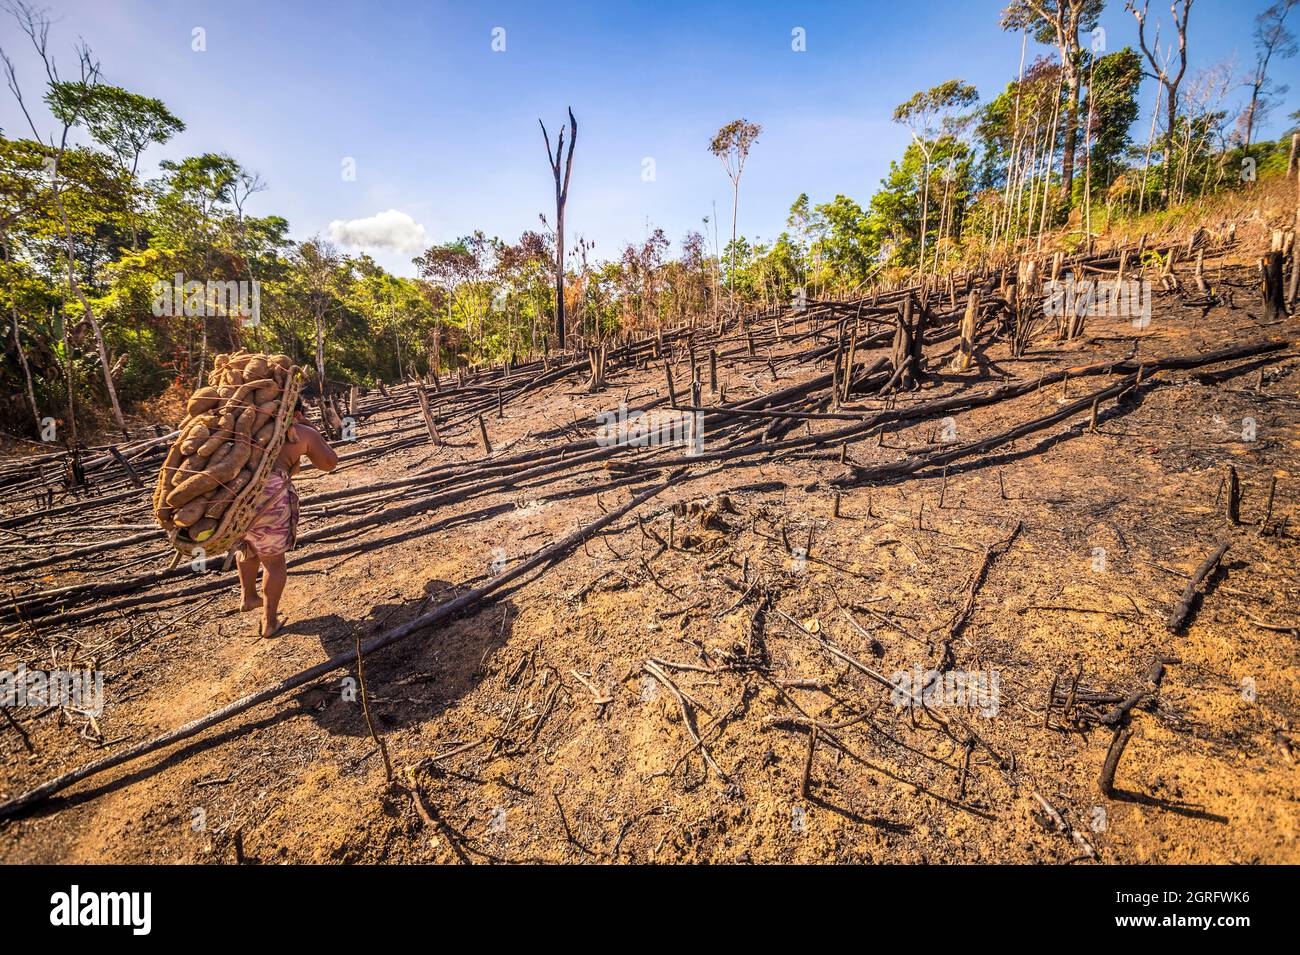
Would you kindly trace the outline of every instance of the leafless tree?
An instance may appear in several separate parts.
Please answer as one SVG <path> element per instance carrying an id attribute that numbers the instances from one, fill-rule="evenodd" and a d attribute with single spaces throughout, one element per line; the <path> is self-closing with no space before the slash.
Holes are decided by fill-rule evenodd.
<path id="1" fill-rule="evenodd" d="M 543 134 L 549 163 L 552 169 L 555 185 L 556 216 L 555 267 L 556 309 L 556 339 L 561 350 L 565 347 L 564 256 L 564 238 L 565 212 L 577 133 L 577 124 L 571 106 L 568 110 L 570 126 L 570 138 L 567 156 L 563 156 L 565 128 L 560 127 L 553 158 L 548 134 L 545 125 L 539 120 Z"/>
<path id="2" fill-rule="evenodd" d="M 1179 87 L 1186 72 L 1187 62 L 1186 34 L 1189 15 L 1193 0 L 1171 0 L 1171 13 L 1177 36 L 1177 69 L 1171 69 L 1170 64 L 1175 58 L 1172 51 L 1167 50 L 1162 60 L 1159 55 L 1158 25 L 1149 43 L 1147 35 L 1149 0 L 1142 0 L 1140 9 L 1136 0 L 1127 0 L 1126 7 L 1137 19 L 1140 47 L 1154 72 L 1148 74 L 1159 81 L 1166 94 L 1166 127 L 1164 135 L 1164 155 L 1163 188 L 1167 201 L 1171 196 L 1173 169 L 1173 149 L 1177 123 Z"/>
<path id="3" fill-rule="evenodd" d="M 1267 74 L 1272 59 L 1286 59 L 1297 55 L 1296 37 L 1284 26 L 1287 16 L 1300 0 L 1278 0 L 1256 17 L 1255 39 L 1256 53 L 1255 68 L 1249 79 L 1251 98 L 1244 117 L 1244 147 L 1248 152 L 1254 131 L 1262 117 L 1271 97 L 1286 94 L 1288 86 L 1275 86 Z"/>
<path id="4" fill-rule="evenodd" d="M 1182 98 L 1184 105 L 1184 118 L 1180 160 L 1176 171 L 1174 191 L 1175 201 L 1181 202 L 1185 197 L 1193 162 L 1209 148 L 1224 121 L 1218 107 L 1236 84 L 1237 66 L 1233 57 L 1197 71 L 1191 78 Z M 1211 163 L 1206 163 L 1207 178 Z"/>

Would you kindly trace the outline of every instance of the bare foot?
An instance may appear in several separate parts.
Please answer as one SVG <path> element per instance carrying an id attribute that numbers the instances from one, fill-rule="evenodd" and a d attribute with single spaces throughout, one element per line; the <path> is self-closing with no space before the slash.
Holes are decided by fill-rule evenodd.
<path id="1" fill-rule="evenodd" d="M 241 608 L 241 612 L 246 612 L 263 606 L 263 598 L 256 594 L 250 597 L 245 595 L 242 599 Z"/>
<path id="2" fill-rule="evenodd" d="M 270 621 L 264 617 L 259 626 L 259 636 L 265 639 L 269 639 L 276 636 L 282 630 L 285 625 L 285 620 L 278 616 Z"/>

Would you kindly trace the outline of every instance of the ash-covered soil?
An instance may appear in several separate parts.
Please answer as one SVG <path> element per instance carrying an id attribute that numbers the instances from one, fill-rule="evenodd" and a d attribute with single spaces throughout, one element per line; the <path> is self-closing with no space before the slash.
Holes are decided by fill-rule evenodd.
<path id="1" fill-rule="evenodd" d="M 80 784 L 0 828 L 3 862 L 1080 862 L 1298 862 L 1300 510 L 1300 358 L 1294 348 L 1254 359 L 1159 374 L 1100 406 L 1094 431 L 1086 412 L 987 452 L 901 478 L 838 490 L 850 467 L 895 462 L 945 443 L 975 441 L 1047 414 L 1118 376 L 1074 377 L 998 403 L 889 425 L 840 446 L 806 446 L 698 463 L 630 516 L 461 617 L 366 658 L 363 674 L 378 747 L 358 698 L 356 665 L 163 751 Z M 649 466 L 682 450 L 657 448 L 627 456 L 644 471 L 584 463 L 305 545 L 291 556 L 283 635 L 257 640 L 255 614 L 239 614 L 233 573 L 218 590 L 141 605 L 82 622 L 8 625 L 0 667 L 96 663 L 107 674 L 102 716 L 18 707 L 0 728 L 0 798 L 190 720 L 409 620 L 514 565 L 664 478 Z M 1300 321 L 1262 322 L 1249 268 L 1213 275 L 1236 302 L 1205 308 L 1159 293 L 1150 327 L 1095 318 L 1076 342 L 1039 337 L 1019 359 L 984 326 L 972 372 L 950 373 L 951 340 L 926 350 L 938 375 L 893 399 L 853 395 L 844 414 L 907 406 L 1104 361 L 1189 354 L 1278 337 L 1297 341 Z M 496 459 L 594 435 L 599 413 L 665 396 L 662 362 L 614 370 L 594 395 L 577 376 L 540 389 L 485 416 Z M 298 480 L 304 496 L 415 476 L 423 469 L 482 459 L 476 420 L 443 429 L 446 445 L 399 448 Z M 750 357 L 742 334 L 728 336 L 717 371 L 728 401 L 743 400 L 828 373 L 829 359 L 779 362 L 810 349 L 787 317 L 782 340 Z M 166 567 L 156 542 L 8 576 L 10 594 Z M 1111 798 L 1097 784 L 1113 731 L 1095 718 L 1138 689 L 1154 658 L 1169 660 L 1159 691 L 1138 704 Z M 975 698 L 938 700 L 929 711 L 899 705 L 878 677 L 928 670 L 945 655 Z M 1223 539 L 1231 544 L 1181 633 L 1165 625 L 1195 567 Z M 304 534 L 392 506 L 370 501 L 304 507 Z M 357 447 L 395 425 L 424 425 L 410 406 L 373 414 L 360 424 Z M 78 540 L 78 526 L 62 518 L 45 537 L 35 524 L 2 538 L 11 545 Z M 98 525 L 149 524 L 147 498 L 95 511 Z M 1225 518 L 1223 478 L 1231 464 L 1242 483 L 1241 523 Z M 845 420 L 807 418 L 787 438 L 845 426 Z"/>

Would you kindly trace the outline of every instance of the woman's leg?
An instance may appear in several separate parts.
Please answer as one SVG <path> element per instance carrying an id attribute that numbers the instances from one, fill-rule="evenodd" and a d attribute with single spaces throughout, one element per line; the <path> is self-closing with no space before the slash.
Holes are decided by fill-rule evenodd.
<path id="1" fill-rule="evenodd" d="M 265 599 L 263 619 L 263 633 L 268 636 L 273 635 L 279 628 L 278 605 L 286 583 L 287 574 L 285 560 L 285 554 L 276 554 L 259 558 L 263 567 L 263 590 Z"/>
<path id="2" fill-rule="evenodd" d="M 246 611 L 262 606 L 263 601 L 257 590 L 257 573 L 260 562 L 258 558 L 251 548 L 241 547 L 237 555 L 237 564 L 241 590 L 241 610 Z"/>

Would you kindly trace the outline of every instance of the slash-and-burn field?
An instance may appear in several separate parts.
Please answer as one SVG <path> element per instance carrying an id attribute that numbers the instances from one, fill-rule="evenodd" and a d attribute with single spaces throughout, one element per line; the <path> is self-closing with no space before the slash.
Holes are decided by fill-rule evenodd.
<path id="1" fill-rule="evenodd" d="M 0 857 L 9 862 L 826 862 L 1297 862 L 1300 736 L 1298 320 L 1267 316 L 1249 258 L 1206 254 L 1204 293 L 1189 274 L 1153 282 L 1151 323 L 1093 316 L 1070 338 L 1015 292 L 1014 269 L 842 302 L 713 321 L 580 354 L 424 385 L 428 424 L 414 382 L 338 397 L 357 427 L 334 474 L 302 473 L 302 542 L 291 558 L 284 633 L 258 640 L 255 614 L 240 614 L 234 570 L 177 566 L 152 520 L 148 491 L 167 442 L 144 437 L 119 449 L 146 486 L 139 489 L 112 451 L 84 455 L 86 489 L 66 491 L 61 458 L 8 457 L 0 522 L 5 588 L 3 668 L 102 670 L 103 710 L 13 708 L 0 726 L 0 798 L 11 800 L 46 781 L 176 728 L 337 655 L 350 662 L 178 742 L 75 783 L 0 823 Z M 599 415 L 662 422 L 673 405 L 702 409 L 702 448 L 613 442 Z M 970 288 L 980 293 L 970 369 L 955 371 Z M 432 613 L 434 620 L 356 663 L 357 648 Z M 916 348 L 894 342 L 905 299 Z M 928 702 L 909 706 L 899 674 Z"/>

